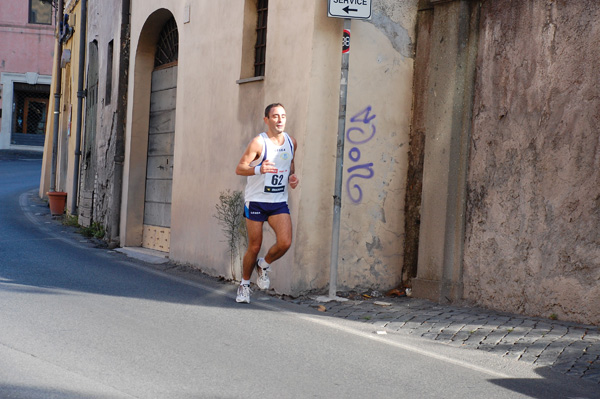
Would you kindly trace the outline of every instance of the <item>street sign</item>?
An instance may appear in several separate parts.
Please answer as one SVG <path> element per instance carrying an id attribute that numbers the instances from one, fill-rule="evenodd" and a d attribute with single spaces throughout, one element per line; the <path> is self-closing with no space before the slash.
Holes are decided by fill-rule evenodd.
<path id="1" fill-rule="evenodd" d="M 328 0 L 328 16 L 330 17 L 352 19 L 371 19 L 371 12 L 372 0 Z"/>

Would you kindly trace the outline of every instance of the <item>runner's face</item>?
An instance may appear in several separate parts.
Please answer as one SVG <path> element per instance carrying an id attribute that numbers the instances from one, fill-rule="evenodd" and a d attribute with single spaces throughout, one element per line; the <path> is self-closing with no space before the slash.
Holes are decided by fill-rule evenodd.
<path id="1" fill-rule="evenodd" d="M 286 122 L 286 118 L 285 109 L 279 106 L 275 106 L 270 110 L 269 117 L 265 117 L 264 119 L 270 131 L 274 134 L 279 134 L 284 132 Z"/>

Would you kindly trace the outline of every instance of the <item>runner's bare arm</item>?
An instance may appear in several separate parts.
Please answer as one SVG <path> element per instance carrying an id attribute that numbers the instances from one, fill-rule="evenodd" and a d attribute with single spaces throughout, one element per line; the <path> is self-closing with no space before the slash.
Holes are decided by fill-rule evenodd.
<path id="1" fill-rule="evenodd" d="M 295 173 L 295 165 L 294 160 L 293 158 L 291 163 L 290 170 L 290 175 L 288 179 L 291 188 L 294 189 L 298 186 L 299 182 L 299 179 Z M 290 136 L 292 143 L 294 147 L 294 159 L 298 146 L 296 140 L 292 137 Z"/>
<path id="2" fill-rule="evenodd" d="M 249 143 L 236 168 L 236 174 L 243 176 L 250 176 L 255 175 L 255 167 L 251 166 L 250 167 L 250 163 L 256 160 L 260 157 L 262 150 L 262 144 L 260 140 L 260 136 L 257 136 Z M 274 169 L 269 165 L 272 165 L 272 162 L 266 161 L 261 165 L 261 174 L 264 173 L 270 172 Z"/>
<path id="3" fill-rule="evenodd" d="M 262 148 L 258 135 L 249 143 L 238 164 L 236 168 L 236 174 L 243 176 L 250 176 L 255 174 L 254 167 L 250 167 L 250 163 L 259 158 Z"/>

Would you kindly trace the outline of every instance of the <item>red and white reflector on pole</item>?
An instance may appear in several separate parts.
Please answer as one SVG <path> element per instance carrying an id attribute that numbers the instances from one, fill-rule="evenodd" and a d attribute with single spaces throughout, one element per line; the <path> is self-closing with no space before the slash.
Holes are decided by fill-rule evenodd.
<path id="1" fill-rule="evenodd" d="M 342 51 L 343 54 L 349 53 L 350 49 L 350 36 L 351 34 L 349 29 L 344 29 L 343 32 Z"/>

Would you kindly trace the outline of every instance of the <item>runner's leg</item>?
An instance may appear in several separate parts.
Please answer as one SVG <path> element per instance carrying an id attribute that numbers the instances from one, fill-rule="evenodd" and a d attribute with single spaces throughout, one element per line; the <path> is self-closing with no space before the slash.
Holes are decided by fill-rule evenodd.
<path id="1" fill-rule="evenodd" d="M 270 264 L 283 256 L 287 251 L 291 245 L 292 239 L 292 226 L 290 214 L 282 213 L 281 214 L 273 215 L 268 218 L 268 223 L 274 231 L 276 236 L 276 242 L 269 250 L 265 257 L 265 261 Z"/>
<path id="2" fill-rule="evenodd" d="M 248 247 L 243 259 L 243 280 L 250 280 L 255 266 L 256 260 L 262 244 L 263 232 L 263 222 L 255 221 L 246 218 L 246 222 L 248 237 Z"/>

